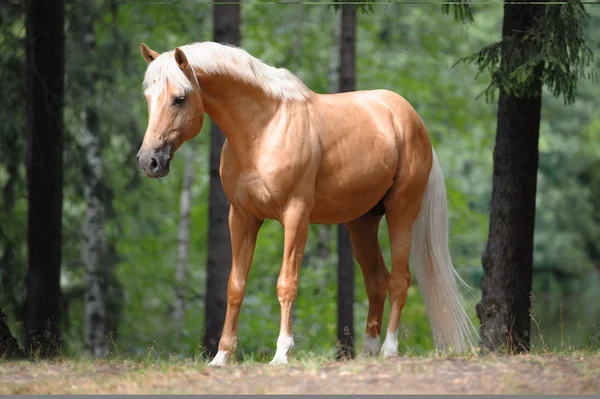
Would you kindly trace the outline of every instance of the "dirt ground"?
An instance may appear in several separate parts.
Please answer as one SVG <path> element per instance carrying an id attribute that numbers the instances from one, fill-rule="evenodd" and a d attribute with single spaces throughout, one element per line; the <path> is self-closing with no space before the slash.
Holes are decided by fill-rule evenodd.
<path id="1" fill-rule="evenodd" d="M 233 364 L 219 369 L 208 367 L 204 363 L 184 362 L 82 361 L 30 362 L 5 362 L 0 365 L 0 394 L 30 394 L 155 393 L 234 394 L 241 393 L 264 394 L 321 394 L 384 394 L 390 393 L 415 394 L 502 394 L 525 393 L 554 394 L 600 394 L 600 354 L 584 356 L 573 355 L 567 356 L 523 356 L 445 359 L 441 358 L 399 358 L 384 360 L 355 360 L 341 363 L 304 360 L 285 366 L 270 366 L 266 364 L 251 363 Z"/>

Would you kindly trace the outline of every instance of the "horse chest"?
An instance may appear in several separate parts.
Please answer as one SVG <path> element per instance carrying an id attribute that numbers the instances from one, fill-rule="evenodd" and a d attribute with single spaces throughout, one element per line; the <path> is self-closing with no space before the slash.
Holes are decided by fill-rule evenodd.
<path id="1" fill-rule="evenodd" d="M 221 167 L 221 177 L 226 194 L 231 203 L 247 210 L 259 218 L 280 219 L 282 212 L 291 196 L 298 195 L 298 191 L 313 184 L 318 166 L 318 158 L 310 156 L 311 152 L 296 148 L 291 150 L 285 146 L 285 140 L 276 140 L 271 138 L 265 142 L 259 151 L 248 154 L 234 151 L 227 145 L 223 148 Z"/>
<path id="2" fill-rule="evenodd" d="M 279 219 L 281 211 L 285 204 L 291 188 L 284 180 L 272 174 L 263 174 L 256 171 L 252 171 L 230 176 L 230 181 L 224 180 L 224 189 L 226 186 L 226 193 L 231 203 L 235 206 L 239 206 L 260 218 Z"/>

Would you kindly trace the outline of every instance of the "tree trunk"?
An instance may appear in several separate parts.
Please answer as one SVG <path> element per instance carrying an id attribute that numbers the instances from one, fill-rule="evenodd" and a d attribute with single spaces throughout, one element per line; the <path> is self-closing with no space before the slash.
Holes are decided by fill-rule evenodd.
<path id="1" fill-rule="evenodd" d="M 85 273 L 84 312 L 84 350 L 96 357 L 103 357 L 107 350 L 107 327 L 106 323 L 107 255 L 104 223 L 105 225 L 105 212 L 101 194 L 103 181 L 103 164 L 101 156 L 101 144 L 99 134 L 99 119 L 94 106 L 87 106 L 85 112 L 85 125 L 83 145 L 86 156 L 87 172 L 84 190 L 86 203 L 85 226 L 86 245 L 85 250 Z"/>
<path id="2" fill-rule="evenodd" d="M 220 156 L 225 137 L 217 125 L 211 120 L 210 171 L 209 196 L 209 219 L 206 290 L 205 318 L 205 332 L 203 344 L 207 356 L 212 357 L 216 354 L 226 312 L 227 296 L 227 283 L 231 268 L 231 247 L 228 223 L 229 203 L 223 190 L 219 174 Z M 214 41 L 234 45 L 240 45 L 240 3 L 232 4 L 226 0 L 220 0 L 215 2 L 213 10 L 214 32 Z"/>
<path id="3" fill-rule="evenodd" d="M 105 231 L 105 210 L 102 197 L 103 185 L 103 163 L 101 155 L 100 120 L 94 104 L 89 104 L 85 107 L 84 114 L 85 125 L 82 144 L 86 159 L 86 175 L 84 193 L 86 204 L 84 227 L 86 240 L 85 253 L 85 291 L 83 296 L 84 306 L 84 350 L 96 357 L 101 358 L 106 354 L 107 348 L 107 249 Z M 94 21 L 92 15 L 86 15 L 85 35 L 82 39 L 90 60 L 95 60 L 95 46 Z M 94 99 L 96 95 L 93 84 L 97 79 L 96 72 L 90 72 L 89 83 L 86 95 L 88 99 Z"/>
<path id="4" fill-rule="evenodd" d="M 0 307 L 0 359 L 11 359 L 23 357 L 23 353 L 20 348 L 17 341 L 13 336 L 6 322 L 4 313 Z"/>
<path id="5" fill-rule="evenodd" d="M 26 52 L 27 101 L 28 109 L 27 127 L 28 139 L 28 160 L 27 165 L 29 200 L 28 215 L 28 246 L 29 264 L 27 281 L 26 328 L 27 336 L 26 347 L 45 357 L 57 353 L 60 345 L 60 307 L 61 297 L 60 280 L 62 233 L 63 141 L 64 59 L 64 2 L 60 0 L 30 0 L 27 5 L 26 22 L 27 37 Z"/>
<path id="6" fill-rule="evenodd" d="M 178 238 L 178 260 L 175 279 L 175 302 L 173 315 L 174 323 L 174 333 L 176 340 L 180 337 L 183 331 L 184 327 L 188 274 L 188 260 L 190 237 L 190 214 L 192 199 L 192 187 L 194 172 L 193 161 L 195 157 L 194 141 L 188 141 L 187 146 L 188 154 L 184 172 L 180 202 L 180 214 Z"/>
<path id="7" fill-rule="evenodd" d="M 344 224 L 338 224 L 338 321 L 337 326 L 338 340 L 340 345 L 338 354 L 339 358 L 353 358 L 355 354 L 354 345 L 354 319 L 353 315 L 354 293 L 354 260 L 351 242 L 348 230 Z M 353 4 L 343 4 L 341 8 L 341 34 L 339 92 L 346 92 L 355 90 L 355 55 L 356 33 L 356 12 L 357 6 Z"/>
<path id="8" fill-rule="evenodd" d="M 482 300 L 477 306 L 477 313 L 480 320 L 482 345 L 489 350 L 507 350 L 511 352 L 520 352 L 529 350 L 531 297 L 533 260 L 533 245 L 538 157 L 538 147 L 541 107 L 541 97 L 520 99 L 501 91 L 499 99 L 496 142 L 494 150 L 494 162 L 491 210 L 488 241 L 482 260 L 484 271 L 482 286 Z M 532 28 L 537 12 L 543 12 L 544 5 L 504 5 L 503 38 L 517 31 L 527 31 Z M 542 85 L 539 79 L 536 85 Z"/>

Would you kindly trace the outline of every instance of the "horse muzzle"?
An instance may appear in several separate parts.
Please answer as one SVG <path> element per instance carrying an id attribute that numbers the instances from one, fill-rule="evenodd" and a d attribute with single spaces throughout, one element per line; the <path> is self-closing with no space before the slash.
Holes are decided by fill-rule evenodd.
<path id="1" fill-rule="evenodd" d="M 171 158 L 171 145 L 166 145 L 159 149 L 149 149 L 141 148 L 137 155 L 137 160 L 141 168 L 146 176 L 152 178 L 158 178 L 168 176 Z"/>

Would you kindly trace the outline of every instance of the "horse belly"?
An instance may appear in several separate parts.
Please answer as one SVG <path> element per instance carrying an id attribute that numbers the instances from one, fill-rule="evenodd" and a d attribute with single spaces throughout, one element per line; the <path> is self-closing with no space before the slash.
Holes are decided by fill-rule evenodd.
<path id="1" fill-rule="evenodd" d="M 375 207 L 384 196 L 392 185 L 395 174 L 395 167 L 379 164 L 367 165 L 362 162 L 357 162 L 359 167 L 350 168 L 350 172 L 341 168 L 338 171 L 325 176 L 317 176 L 314 207 L 310 219 L 310 223 L 327 224 L 334 224 L 348 222 L 363 215 Z"/>

